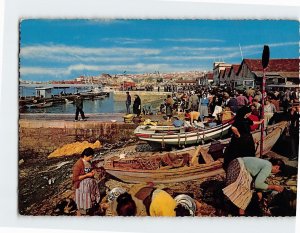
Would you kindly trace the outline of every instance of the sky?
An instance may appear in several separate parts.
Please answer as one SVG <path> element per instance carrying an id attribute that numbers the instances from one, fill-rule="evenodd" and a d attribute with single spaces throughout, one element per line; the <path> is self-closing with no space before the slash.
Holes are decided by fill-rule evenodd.
<path id="1" fill-rule="evenodd" d="M 111 75 L 153 73 L 158 71 L 162 73 L 189 71 L 207 71 L 212 70 L 214 61 L 222 61 L 232 64 L 241 64 L 242 58 L 253 59 L 261 59 L 263 47 L 266 43 L 270 48 L 270 59 L 283 58 L 299 58 L 299 22 L 287 20 L 150 20 L 74 19 L 25 19 L 20 22 L 20 78 L 24 80 L 41 81 L 74 79 L 80 75 L 95 76 L 107 73 Z"/>

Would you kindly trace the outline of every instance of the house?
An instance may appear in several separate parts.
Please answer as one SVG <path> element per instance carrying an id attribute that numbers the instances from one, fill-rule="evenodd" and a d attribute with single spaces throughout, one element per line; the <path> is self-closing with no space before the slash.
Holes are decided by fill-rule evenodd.
<path id="1" fill-rule="evenodd" d="M 230 84 L 230 80 L 229 73 L 231 69 L 232 65 L 231 67 L 226 67 L 223 75 L 222 79 L 220 79 L 220 83 L 221 83 L 225 84 L 229 86 Z"/>
<path id="2" fill-rule="evenodd" d="M 228 76 L 229 76 L 229 83 L 231 87 L 235 87 L 237 85 L 236 81 L 237 75 L 238 69 L 239 71 L 240 64 L 233 64 L 230 69 Z"/>
<path id="3" fill-rule="evenodd" d="M 36 93 L 36 97 L 45 98 L 51 98 L 52 96 L 52 88 L 50 87 L 37 87 L 36 89 L 35 87 Z"/>
<path id="4" fill-rule="evenodd" d="M 267 85 L 274 84 L 283 84 L 287 82 L 290 82 L 294 84 L 299 84 L 299 59 L 270 59 L 268 66 L 265 70 L 266 82 Z M 242 85 L 243 86 L 250 87 L 261 86 L 262 82 L 263 72 L 262 64 L 260 59 L 243 59 L 241 64 L 237 73 L 236 82 L 236 86 Z"/>
<path id="5" fill-rule="evenodd" d="M 224 70 L 220 70 L 219 75 L 217 79 L 218 81 L 218 85 L 224 85 L 224 80 L 225 68 Z"/>
<path id="6" fill-rule="evenodd" d="M 231 67 L 231 64 L 228 64 L 224 62 L 214 62 L 213 65 L 213 77 L 214 85 L 219 85 L 220 83 L 219 76 L 220 78 L 220 73 L 223 69 L 224 71 L 226 67 Z"/>
<path id="7" fill-rule="evenodd" d="M 214 83 L 213 82 L 213 73 L 211 72 L 209 72 L 205 74 L 205 78 L 208 84 Z"/>

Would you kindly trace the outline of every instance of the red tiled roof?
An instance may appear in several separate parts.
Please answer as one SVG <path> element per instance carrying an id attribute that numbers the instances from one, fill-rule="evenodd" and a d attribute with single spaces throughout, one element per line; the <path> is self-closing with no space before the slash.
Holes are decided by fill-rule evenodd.
<path id="1" fill-rule="evenodd" d="M 234 64 L 233 63 L 232 68 L 235 74 L 237 74 L 238 70 L 239 70 L 240 64 Z"/>
<path id="2" fill-rule="evenodd" d="M 266 72 L 299 72 L 299 59 L 270 59 L 268 66 L 266 69 Z M 248 67 L 251 71 L 261 71 L 263 70 L 261 62 L 261 59 L 244 59 L 242 63 L 244 62 Z M 240 66 L 239 70 L 239 72 L 241 68 Z"/>
<path id="3" fill-rule="evenodd" d="M 213 80 L 213 73 L 207 73 L 206 76 L 207 79 L 209 80 Z"/>

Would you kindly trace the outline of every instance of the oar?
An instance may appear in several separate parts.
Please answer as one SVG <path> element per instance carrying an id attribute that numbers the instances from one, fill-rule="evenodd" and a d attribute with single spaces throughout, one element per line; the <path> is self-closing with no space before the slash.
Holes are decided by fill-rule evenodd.
<path id="1" fill-rule="evenodd" d="M 264 109 L 265 93 L 266 79 L 265 74 L 265 70 L 267 67 L 269 63 L 270 52 L 269 47 L 268 45 L 264 45 L 264 47 L 262 57 L 263 76 L 262 83 L 262 100 L 261 115 L 261 119 L 264 119 Z M 260 156 L 264 155 L 263 154 L 263 150 L 264 134 L 264 123 L 262 123 L 261 126 L 261 135 L 260 152 Z"/>

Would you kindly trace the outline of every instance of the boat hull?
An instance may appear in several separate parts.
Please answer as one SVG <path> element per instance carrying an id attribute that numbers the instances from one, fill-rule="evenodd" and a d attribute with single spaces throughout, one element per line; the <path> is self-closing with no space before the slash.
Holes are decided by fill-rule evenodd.
<path id="1" fill-rule="evenodd" d="M 208 141 L 212 139 L 217 139 L 228 134 L 230 127 L 231 129 L 231 124 L 228 123 L 223 125 L 214 127 L 210 129 L 204 130 L 200 130 L 191 132 L 175 133 L 170 134 L 166 133 L 151 133 L 139 132 L 135 131 L 135 135 L 141 140 L 154 143 L 158 143 L 162 145 L 162 146 L 169 145 L 183 146 L 197 144 L 201 143 Z"/>
<path id="2" fill-rule="evenodd" d="M 176 168 L 171 169 L 167 170 L 160 169 L 156 170 L 141 170 L 143 169 L 135 170 L 136 169 L 128 170 L 124 170 L 116 168 L 106 168 L 106 172 L 119 179 L 125 182 L 132 183 L 142 183 L 146 182 L 163 183 L 167 183 L 182 182 L 186 181 L 202 179 L 218 175 L 224 175 L 225 173 L 222 167 L 222 163 L 220 161 L 216 161 L 210 164 L 202 164 L 195 166 Z"/>
<path id="3" fill-rule="evenodd" d="M 131 183 L 143 183 L 147 182 L 162 183 L 182 182 L 186 181 L 203 179 L 219 175 L 224 175 L 225 173 L 222 167 L 222 162 L 219 160 L 214 161 L 210 154 L 207 153 L 211 144 L 205 144 L 197 148 L 191 147 L 171 153 L 179 154 L 178 155 L 186 153 L 190 154 L 190 156 L 197 154 L 197 155 L 201 154 L 205 162 L 204 164 L 199 164 L 174 168 L 168 168 L 164 167 L 159 169 L 139 169 L 115 167 L 115 160 L 112 160 L 108 163 L 107 161 L 104 165 L 106 172 L 124 182 Z M 263 155 L 269 152 L 287 126 L 287 122 L 286 121 L 270 126 L 266 130 L 263 147 Z M 256 156 L 260 157 L 260 139 L 261 135 L 260 130 L 252 132 L 256 147 Z M 225 145 L 230 142 L 230 138 L 219 141 Z M 157 153 L 157 156 L 161 156 L 164 154 Z M 150 156 L 155 156 L 155 154 L 151 154 Z"/>

